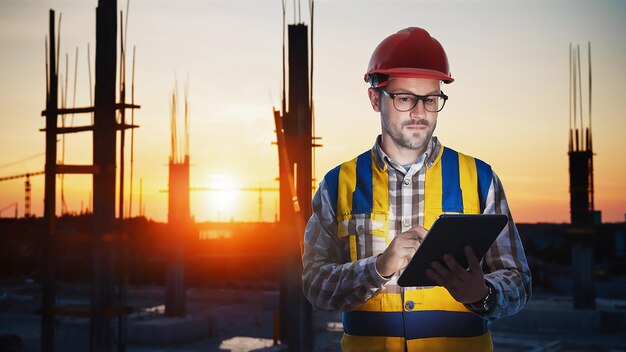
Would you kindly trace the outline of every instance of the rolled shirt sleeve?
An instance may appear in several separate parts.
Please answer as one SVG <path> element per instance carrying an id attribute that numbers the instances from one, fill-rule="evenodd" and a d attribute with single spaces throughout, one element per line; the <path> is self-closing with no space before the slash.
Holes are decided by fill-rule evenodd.
<path id="1" fill-rule="evenodd" d="M 312 215 L 307 224 L 304 237 L 303 272 L 303 292 L 315 309 L 326 311 L 345 311 L 354 309 L 382 291 L 385 283 L 390 280 L 384 278 L 377 272 L 375 263 L 377 256 L 373 256 L 352 262 L 346 262 L 345 258 L 349 258 L 349 245 L 347 237 L 340 239 L 337 235 L 337 222 L 326 184 L 322 181 L 312 200 Z"/>
<path id="2" fill-rule="evenodd" d="M 531 295 L 531 275 L 519 233 L 512 217 L 501 181 L 494 172 L 487 199 L 486 206 L 483 213 L 488 214 L 506 214 L 509 220 L 505 228 L 488 251 L 483 260 L 483 269 L 485 273 L 485 278 L 495 289 L 497 303 L 495 308 L 489 312 L 481 315 L 486 319 L 492 321 L 515 314 L 523 308 Z"/>

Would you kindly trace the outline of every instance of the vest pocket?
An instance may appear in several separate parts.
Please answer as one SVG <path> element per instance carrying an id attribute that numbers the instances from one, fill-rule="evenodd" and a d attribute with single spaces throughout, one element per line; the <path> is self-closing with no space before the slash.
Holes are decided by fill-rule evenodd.
<path id="1" fill-rule="evenodd" d="M 375 213 L 354 213 L 343 217 L 343 220 L 338 221 L 339 228 L 338 233 L 340 238 L 348 236 L 350 247 L 350 257 L 351 261 L 365 258 L 382 253 L 385 249 L 388 243 L 388 215 L 377 212 Z"/>

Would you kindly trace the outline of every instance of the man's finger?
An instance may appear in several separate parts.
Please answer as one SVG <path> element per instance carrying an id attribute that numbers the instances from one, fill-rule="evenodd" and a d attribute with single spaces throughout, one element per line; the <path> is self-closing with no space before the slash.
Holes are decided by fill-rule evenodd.
<path id="1" fill-rule="evenodd" d="M 444 286 L 444 282 L 442 277 L 433 270 L 429 268 L 425 270 L 425 273 L 430 279 L 434 281 L 439 285 Z"/>
<path id="2" fill-rule="evenodd" d="M 451 273 L 448 269 L 438 262 L 437 261 L 433 261 L 430 265 L 429 267 L 435 272 L 442 277 L 443 280 L 447 280 L 451 275 Z"/>
<path id="3" fill-rule="evenodd" d="M 466 270 L 455 260 L 453 256 L 449 254 L 444 254 L 443 259 L 445 263 L 451 272 L 455 274 L 458 277 L 460 277 L 466 273 Z"/>
<path id="4" fill-rule="evenodd" d="M 423 227 L 419 226 L 415 226 L 417 227 L 412 228 L 418 235 L 421 241 L 423 241 L 426 236 L 428 231 Z"/>
<path id="5" fill-rule="evenodd" d="M 426 229 L 420 226 L 415 226 L 404 232 L 407 233 L 411 233 L 413 237 L 414 236 L 418 237 L 421 241 L 422 240 L 426 237 L 427 231 Z"/>
<path id="6" fill-rule="evenodd" d="M 445 288 L 454 296 L 459 292 L 459 285 L 460 281 L 446 268 L 438 262 L 432 262 L 429 268 L 425 272 L 427 276 Z"/>
<path id="7" fill-rule="evenodd" d="M 404 257 L 408 259 L 409 260 L 413 257 L 416 251 L 414 248 L 404 248 L 401 252 L 400 254 Z"/>
<path id="8" fill-rule="evenodd" d="M 468 261 L 469 267 L 471 272 L 482 272 L 482 270 L 480 266 L 480 264 L 474 252 L 470 246 L 465 246 L 464 250 Z"/>
<path id="9" fill-rule="evenodd" d="M 410 230 L 409 230 L 401 235 L 404 235 L 405 239 L 408 239 L 421 241 L 423 237 L 423 235 L 422 235 L 416 231 Z"/>
<path id="10" fill-rule="evenodd" d="M 420 243 L 419 240 L 415 239 L 409 239 L 411 240 L 407 240 L 403 241 L 401 245 L 402 247 L 403 248 L 416 250 Z"/>

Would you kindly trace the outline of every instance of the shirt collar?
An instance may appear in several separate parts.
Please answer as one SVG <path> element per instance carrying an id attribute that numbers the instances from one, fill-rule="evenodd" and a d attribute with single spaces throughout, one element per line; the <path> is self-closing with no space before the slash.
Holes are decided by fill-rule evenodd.
<path id="1" fill-rule="evenodd" d="M 383 150 L 380 145 L 382 136 L 378 135 L 376 139 L 375 143 L 373 147 L 374 153 L 377 156 L 376 161 L 379 167 L 382 169 L 385 167 L 385 164 L 404 173 L 407 173 L 403 166 L 399 164 L 389 157 Z M 418 160 L 422 159 L 428 167 L 431 167 L 433 163 L 436 159 L 438 154 L 441 147 L 441 143 L 439 142 L 438 138 L 433 136 L 428 144 L 427 148 L 423 155 L 422 154 Z"/>

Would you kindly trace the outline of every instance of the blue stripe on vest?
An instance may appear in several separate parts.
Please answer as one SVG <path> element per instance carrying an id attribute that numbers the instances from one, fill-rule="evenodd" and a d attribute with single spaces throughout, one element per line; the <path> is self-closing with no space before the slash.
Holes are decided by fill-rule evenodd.
<path id="1" fill-rule="evenodd" d="M 468 312 L 434 311 L 390 312 L 349 311 L 343 313 L 342 321 L 345 333 L 354 336 L 370 336 L 403 337 L 407 339 L 414 339 L 436 337 L 473 337 L 482 335 L 487 332 L 486 321 L 478 316 Z"/>
<path id="2" fill-rule="evenodd" d="M 337 210 L 338 188 L 338 179 L 341 165 L 338 165 L 327 173 L 324 177 L 324 181 L 328 190 L 330 199 L 332 200 L 331 204 L 336 214 Z"/>
<path id="3" fill-rule="evenodd" d="M 463 212 L 463 205 L 462 194 L 460 186 L 459 165 L 458 153 L 450 148 L 445 147 L 441 159 L 442 167 L 442 212 Z"/>
<path id="4" fill-rule="evenodd" d="M 477 173 L 478 175 L 478 189 L 480 202 L 481 212 L 485 209 L 486 205 L 486 201 L 489 189 L 493 176 L 491 167 L 487 164 L 481 160 L 475 159 Z"/>
<path id="5" fill-rule="evenodd" d="M 358 156 L 356 163 L 356 185 L 352 200 L 352 214 L 370 214 L 373 207 L 372 162 L 371 157 L 371 152 L 368 151 Z"/>

